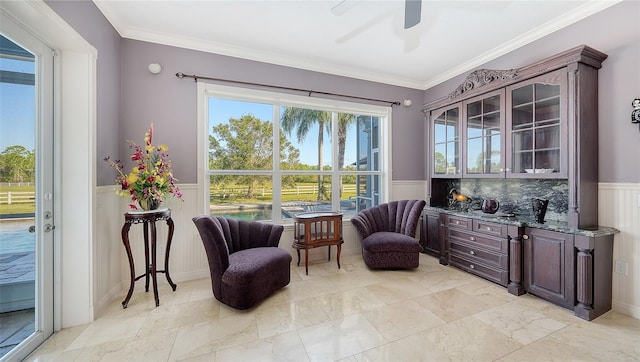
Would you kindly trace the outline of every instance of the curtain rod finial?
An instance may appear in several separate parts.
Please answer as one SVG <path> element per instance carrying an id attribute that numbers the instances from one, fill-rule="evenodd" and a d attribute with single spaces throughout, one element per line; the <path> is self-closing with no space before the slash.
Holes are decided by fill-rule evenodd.
<path id="1" fill-rule="evenodd" d="M 175 74 L 176 76 L 177 77 L 182 79 L 183 77 L 184 79 L 184 74 L 185 73 L 179 72 Z"/>

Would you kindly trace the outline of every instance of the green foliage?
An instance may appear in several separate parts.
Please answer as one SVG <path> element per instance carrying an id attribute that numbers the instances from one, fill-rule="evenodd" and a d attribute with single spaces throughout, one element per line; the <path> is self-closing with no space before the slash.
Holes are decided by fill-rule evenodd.
<path id="1" fill-rule="evenodd" d="M 35 177 L 35 150 L 28 151 L 24 146 L 18 145 L 10 146 L 0 153 L 0 182 L 33 182 Z"/>

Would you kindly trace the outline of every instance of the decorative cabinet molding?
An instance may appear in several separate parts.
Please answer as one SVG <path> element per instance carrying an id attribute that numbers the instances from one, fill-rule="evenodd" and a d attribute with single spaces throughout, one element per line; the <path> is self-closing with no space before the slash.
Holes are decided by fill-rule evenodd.
<path id="1" fill-rule="evenodd" d="M 453 100 L 475 89 L 480 88 L 493 82 L 511 79 L 515 79 L 518 73 L 518 69 L 502 70 L 479 69 L 469 74 L 463 83 L 458 86 L 454 91 L 449 94 L 448 98 Z"/>

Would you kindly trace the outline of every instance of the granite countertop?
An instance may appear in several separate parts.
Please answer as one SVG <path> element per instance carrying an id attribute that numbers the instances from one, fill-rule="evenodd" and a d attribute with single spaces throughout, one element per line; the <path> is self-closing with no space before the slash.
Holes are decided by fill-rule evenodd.
<path id="1" fill-rule="evenodd" d="M 582 229 L 571 227 L 565 222 L 557 221 L 546 221 L 543 223 L 538 223 L 529 215 L 523 215 L 505 214 L 499 212 L 495 214 L 489 214 L 474 210 L 464 211 L 443 207 L 425 206 L 424 211 L 434 211 L 447 214 L 493 222 L 508 225 L 512 225 L 520 227 L 527 227 L 554 231 L 579 235 L 590 237 L 595 237 L 620 233 L 618 229 L 602 226 L 591 229 Z"/>

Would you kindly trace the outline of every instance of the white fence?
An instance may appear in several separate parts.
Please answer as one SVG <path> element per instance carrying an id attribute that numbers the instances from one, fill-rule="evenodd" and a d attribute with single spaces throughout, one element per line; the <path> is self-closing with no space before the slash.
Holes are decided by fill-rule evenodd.
<path id="1" fill-rule="evenodd" d="M 8 205 L 22 203 L 35 203 L 35 191 L 20 192 L 12 191 L 8 192 L 0 192 L 0 204 L 6 204 Z"/>
<path id="2" fill-rule="evenodd" d="M 297 186 L 293 188 L 285 188 L 280 191 L 280 194 L 285 195 L 318 195 L 318 185 L 305 185 L 303 186 Z M 238 187 L 224 188 L 212 186 L 210 189 L 210 194 L 223 197 L 225 195 L 246 193 L 247 189 L 246 187 Z M 254 193 L 262 196 L 273 195 L 273 190 L 269 187 L 258 187 L 254 189 Z M 348 184 L 342 186 L 342 193 L 356 193 L 356 184 Z"/>

